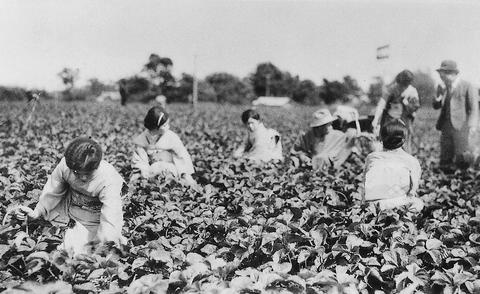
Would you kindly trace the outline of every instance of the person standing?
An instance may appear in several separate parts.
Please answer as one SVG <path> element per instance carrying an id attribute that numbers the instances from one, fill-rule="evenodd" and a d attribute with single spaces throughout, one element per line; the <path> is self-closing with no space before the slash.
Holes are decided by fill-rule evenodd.
<path id="1" fill-rule="evenodd" d="M 460 78 L 456 62 L 452 60 L 445 60 L 437 70 L 444 85 L 437 88 L 437 97 L 433 103 L 433 109 L 442 109 L 436 125 L 437 130 L 441 131 L 440 144 L 440 169 L 447 172 L 451 172 L 458 168 L 466 168 L 472 163 L 469 155 L 469 137 L 473 137 L 477 129 L 479 108 L 477 91 L 472 84 Z"/>
<path id="2" fill-rule="evenodd" d="M 405 151 L 411 153 L 412 133 L 412 127 L 416 111 L 417 111 L 420 106 L 420 102 L 418 93 L 416 89 L 412 84 L 414 77 L 413 73 L 408 70 L 404 70 L 397 74 L 394 82 L 387 91 L 385 96 L 380 100 L 377 106 L 372 124 L 374 131 L 377 135 L 382 126 L 394 120 L 402 120 L 405 124 L 408 130 L 406 141 L 404 147 Z"/>

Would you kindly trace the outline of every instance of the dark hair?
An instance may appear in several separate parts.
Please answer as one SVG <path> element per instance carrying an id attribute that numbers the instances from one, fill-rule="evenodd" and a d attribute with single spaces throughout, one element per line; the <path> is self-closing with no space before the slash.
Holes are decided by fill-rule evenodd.
<path id="1" fill-rule="evenodd" d="M 168 114 L 163 107 L 157 106 L 155 106 L 150 109 L 145 117 L 144 122 L 144 126 L 149 130 L 156 130 L 167 122 L 169 118 Z"/>
<path id="2" fill-rule="evenodd" d="M 381 128 L 380 133 L 381 141 L 382 139 L 384 149 L 391 150 L 399 148 L 403 146 L 405 142 L 407 135 L 408 130 L 404 122 L 398 119 L 385 124 Z"/>
<path id="3" fill-rule="evenodd" d="M 259 113 L 254 110 L 250 109 L 245 111 L 244 111 L 241 116 L 242 121 L 244 124 L 248 124 L 247 123 L 250 118 L 252 118 L 256 120 L 260 120 L 260 116 Z"/>
<path id="4" fill-rule="evenodd" d="M 397 74 L 397 75 L 395 79 L 396 82 L 402 86 L 408 86 L 413 82 L 414 76 L 412 72 L 408 70 L 404 70 Z"/>
<path id="5" fill-rule="evenodd" d="M 92 171 L 98 168 L 102 158 L 102 150 L 99 144 L 93 140 L 89 138 L 85 137 L 81 137 L 76 139 L 69 143 L 64 154 L 67 166 L 71 169 L 77 171 Z"/>
<path id="6" fill-rule="evenodd" d="M 321 142 L 323 142 L 326 136 L 329 132 L 329 127 L 331 124 L 332 123 L 328 123 L 320 126 L 312 127 L 312 132 L 317 135 Z"/>

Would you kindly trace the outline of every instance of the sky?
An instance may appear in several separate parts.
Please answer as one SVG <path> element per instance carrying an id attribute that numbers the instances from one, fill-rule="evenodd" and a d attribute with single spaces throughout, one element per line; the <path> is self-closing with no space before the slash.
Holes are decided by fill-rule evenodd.
<path id="1" fill-rule="evenodd" d="M 390 78 L 403 69 L 430 71 L 436 77 L 435 70 L 444 58 L 456 60 L 463 77 L 480 86 L 480 1 L 410 1 L 352 1 L 311 1 L 179 0 L 131 0 L 74 1 L 70 0 L 1 0 L 0 5 L 0 85 L 57 90 L 63 87 L 57 75 L 63 67 L 78 68 L 80 72 L 79 85 L 91 78 L 97 78 L 103 81 L 113 81 L 139 73 L 151 53 L 171 58 L 174 64 L 173 71 L 177 77 L 183 72 L 193 73 L 195 67 L 200 79 L 214 72 L 228 72 L 243 78 L 253 72 L 258 63 L 270 61 L 283 70 L 320 84 L 323 78 L 340 79 L 347 74 L 356 78 L 365 89 L 375 76 L 380 75 Z M 389 43 L 389 59 L 377 61 L 376 48 Z"/>

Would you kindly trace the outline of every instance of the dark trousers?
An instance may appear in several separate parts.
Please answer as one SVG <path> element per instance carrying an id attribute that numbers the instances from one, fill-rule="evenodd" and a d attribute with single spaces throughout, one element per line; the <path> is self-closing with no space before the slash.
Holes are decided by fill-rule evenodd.
<path id="1" fill-rule="evenodd" d="M 440 144 L 440 168 L 454 168 L 454 166 L 466 168 L 471 163 L 465 161 L 464 157 L 464 153 L 468 150 L 468 127 L 465 126 L 460 130 L 455 129 L 450 122 L 446 122 L 443 126 L 441 131 Z"/>

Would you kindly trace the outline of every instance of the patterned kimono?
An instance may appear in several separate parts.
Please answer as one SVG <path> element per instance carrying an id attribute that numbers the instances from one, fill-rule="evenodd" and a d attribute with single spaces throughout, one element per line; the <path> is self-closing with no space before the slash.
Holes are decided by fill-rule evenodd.
<path id="1" fill-rule="evenodd" d="M 158 175 L 162 175 L 171 174 L 179 178 L 183 174 L 190 175 L 194 173 L 194 167 L 190 155 L 177 134 L 170 130 L 168 130 L 155 142 L 150 142 L 149 132 L 145 131 L 135 138 L 134 142 L 138 147 L 132 158 L 132 166 L 140 171 L 143 177 L 152 177 Z"/>
<path id="2" fill-rule="evenodd" d="M 50 221 L 55 225 L 67 225 L 70 219 L 76 220 L 76 226 L 70 234 L 72 236 L 79 235 L 74 232 L 83 232 L 89 235 L 82 239 L 86 242 L 95 240 L 102 241 L 107 241 L 122 242 L 123 238 L 121 232 L 123 224 L 123 217 L 121 195 L 121 190 L 124 182 L 122 178 L 112 165 L 102 159 L 99 166 L 93 173 L 90 179 L 86 182 L 79 180 L 67 166 L 64 157 L 56 167 L 45 185 L 35 209 L 43 218 Z M 71 239 L 69 243 L 75 243 Z"/>

